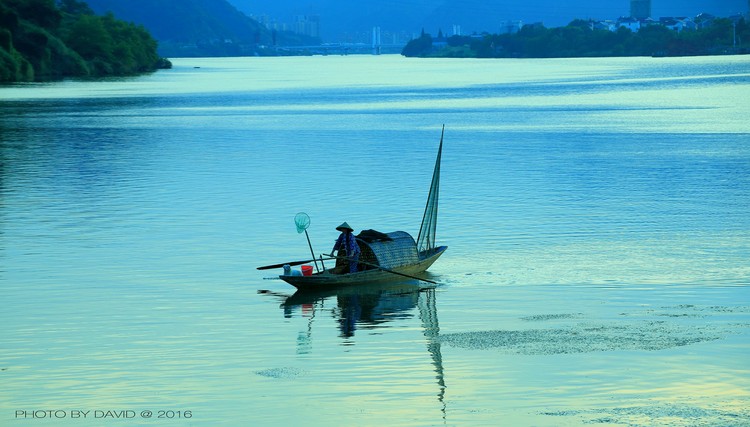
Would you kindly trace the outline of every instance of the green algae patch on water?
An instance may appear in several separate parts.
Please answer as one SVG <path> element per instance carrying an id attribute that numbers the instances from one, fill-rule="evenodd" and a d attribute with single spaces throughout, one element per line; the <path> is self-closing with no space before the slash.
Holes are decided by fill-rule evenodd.
<path id="1" fill-rule="evenodd" d="M 670 326 L 661 322 L 641 322 L 625 326 L 613 325 L 583 325 L 566 328 L 545 329 L 481 331 L 449 334 L 441 337 L 441 341 L 445 344 L 462 348 L 475 349 L 496 349 L 510 353 L 537 355 L 568 354 L 623 350 L 641 350 L 654 351 L 721 339 L 722 335 L 708 328 L 695 328 Z"/>
<path id="2" fill-rule="evenodd" d="M 750 326 L 746 323 L 686 323 L 671 319 L 704 317 L 718 314 L 747 312 L 747 307 L 715 307 L 677 306 L 637 313 L 621 313 L 623 321 L 611 322 L 600 322 L 586 321 L 583 313 L 551 314 L 542 314 L 523 317 L 522 321 L 541 323 L 554 320 L 584 320 L 576 324 L 547 328 L 475 331 L 445 334 L 440 337 L 442 343 L 459 348 L 482 350 L 492 349 L 511 354 L 544 355 L 585 353 L 612 351 L 655 351 L 719 340 L 736 333 Z M 639 317 L 634 320 L 631 316 Z"/>
<path id="3" fill-rule="evenodd" d="M 305 371 L 298 368 L 290 367 L 283 367 L 279 368 L 273 368 L 257 371 L 255 373 L 260 376 L 277 379 L 291 379 L 299 377 L 304 375 Z"/>
<path id="4" fill-rule="evenodd" d="M 592 410 L 569 410 L 540 412 L 540 415 L 564 418 L 576 418 L 584 425 L 610 425 L 643 426 L 666 425 L 677 427 L 709 427 L 718 426 L 733 427 L 746 426 L 750 415 L 750 411 L 744 408 L 734 407 L 730 410 L 720 409 L 687 404 L 678 404 L 664 403 L 651 406 L 640 406 L 620 407 Z"/>

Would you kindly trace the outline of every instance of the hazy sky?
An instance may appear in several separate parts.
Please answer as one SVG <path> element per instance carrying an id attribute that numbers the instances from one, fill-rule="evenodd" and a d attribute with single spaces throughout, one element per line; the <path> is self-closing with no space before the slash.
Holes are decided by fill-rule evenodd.
<path id="1" fill-rule="evenodd" d="M 370 31 L 373 26 L 380 26 L 383 30 L 419 32 L 422 28 L 435 34 L 439 28 L 448 33 L 454 24 L 461 25 L 462 31 L 469 34 L 474 31 L 498 32 L 500 21 L 509 20 L 521 20 L 525 23 L 542 22 L 549 27 L 562 26 L 577 18 L 611 19 L 629 15 L 630 0 L 431 0 L 227 0 L 244 13 L 256 15 L 266 14 L 282 22 L 291 23 L 293 16 L 299 14 L 316 14 L 320 16 L 323 37 L 328 41 L 347 31 Z M 737 13 L 747 13 L 749 0 L 652 0 L 652 15 L 656 18 L 663 16 L 695 16 L 703 11 L 719 16 L 727 16 Z"/>

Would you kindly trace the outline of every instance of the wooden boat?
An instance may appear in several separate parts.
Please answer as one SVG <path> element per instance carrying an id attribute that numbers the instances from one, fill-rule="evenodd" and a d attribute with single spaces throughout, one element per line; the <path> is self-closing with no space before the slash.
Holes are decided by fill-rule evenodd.
<path id="1" fill-rule="evenodd" d="M 362 231 L 356 238 L 361 251 L 358 272 L 337 274 L 335 269 L 327 269 L 308 275 L 281 275 L 279 278 L 301 290 L 321 290 L 350 285 L 360 285 L 385 281 L 402 280 L 406 277 L 419 280 L 432 281 L 427 279 L 414 276 L 425 272 L 446 250 L 448 246 L 435 246 L 435 237 L 437 218 L 441 157 L 444 131 L 443 127 L 426 206 L 417 241 L 406 231 L 397 231 L 386 233 L 381 233 L 370 230 Z"/>

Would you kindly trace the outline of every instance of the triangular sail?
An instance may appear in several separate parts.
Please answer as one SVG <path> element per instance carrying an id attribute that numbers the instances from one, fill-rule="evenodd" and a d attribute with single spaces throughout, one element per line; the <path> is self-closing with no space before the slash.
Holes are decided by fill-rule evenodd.
<path id="1" fill-rule="evenodd" d="M 435 248 L 435 237 L 437 221 L 439 192 L 440 170 L 444 130 L 443 124 L 438 152 L 427 202 L 417 241 L 418 250 L 421 252 L 431 250 Z"/>

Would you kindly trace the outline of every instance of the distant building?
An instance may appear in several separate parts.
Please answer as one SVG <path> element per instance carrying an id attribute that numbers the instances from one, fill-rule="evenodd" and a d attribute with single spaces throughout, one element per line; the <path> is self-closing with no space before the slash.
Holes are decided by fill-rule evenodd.
<path id="1" fill-rule="evenodd" d="M 624 27 L 629 29 L 634 32 L 640 31 L 641 25 L 641 20 L 633 17 L 620 17 L 617 22 L 617 27 Z"/>
<path id="2" fill-rule="evenodd" d="M 312 37 L 320 37 L 320 15 L 296 15 L 294 18 L 293 30 L 295 33 L 304 35 Z"/>
<path id="3" fill-rule="evenodd" d="M 684 30 L 695 30 L 697 27 L 695 23 L 691 18 L 683 17 L 661 17 L 659 20 L 659 24 L 665 27 L 675 31 L 680 32 Z"/>
<path id="4" fill-rule="evenodd" d="M 695 23 L 697 28 L 701 29 L 708 28 L 712 25 L 716 17 L 710 14 L 706 13 L 701 13 L 695 17 Z"/>
<path id="5" fill-rule="evenodd" d="M 543 23 L 544 22 L 534 22 L 536 23 L 529 24 L 525 24 L 521 27 L 523 28 L 527 28 L 536 30 L 540 29 L 544 29 L 546 28 Z"/>
<path id="6" fill-rule="evenodd" d="M 248 16 L 255 20 L 270 30 L 283 31 L 289 31 L 289 27 L 287 23 L 280 23 L 274 18 L 272 18 L 265 14 L 261 15 L 254 15 L 252 14 Z"/>
<path id="7" fill-rule="evenodd" d="M 630 17 L 637 19 L 645 19 L 651 17 L 651 0 L 631 0 L 630 5 Z"/>
<path id="8" fill-rule="evenodd" d="M 591 28 L 597 30 L 605 30 L 613 32 L 616 32 L 618 28 L 617 22 L 610 20 L 603 20 L 601 21 L 595 21 L 591 23 Z"/>
<path id="9" fill-rule="evenodd" d="M 372 34 L 372 55 L 380 55 L 382 47 L 381 34 L 381 28 L 378 26 L 373 27 Z"/>
<path id="10" fill-rule="evenodd" d="M 519 20 L 515 21 L 511 20 L 501 21 L 500 30 L 500 34 L 513 34 L 518 33 L 523 26 L 523 22 Z"/>

